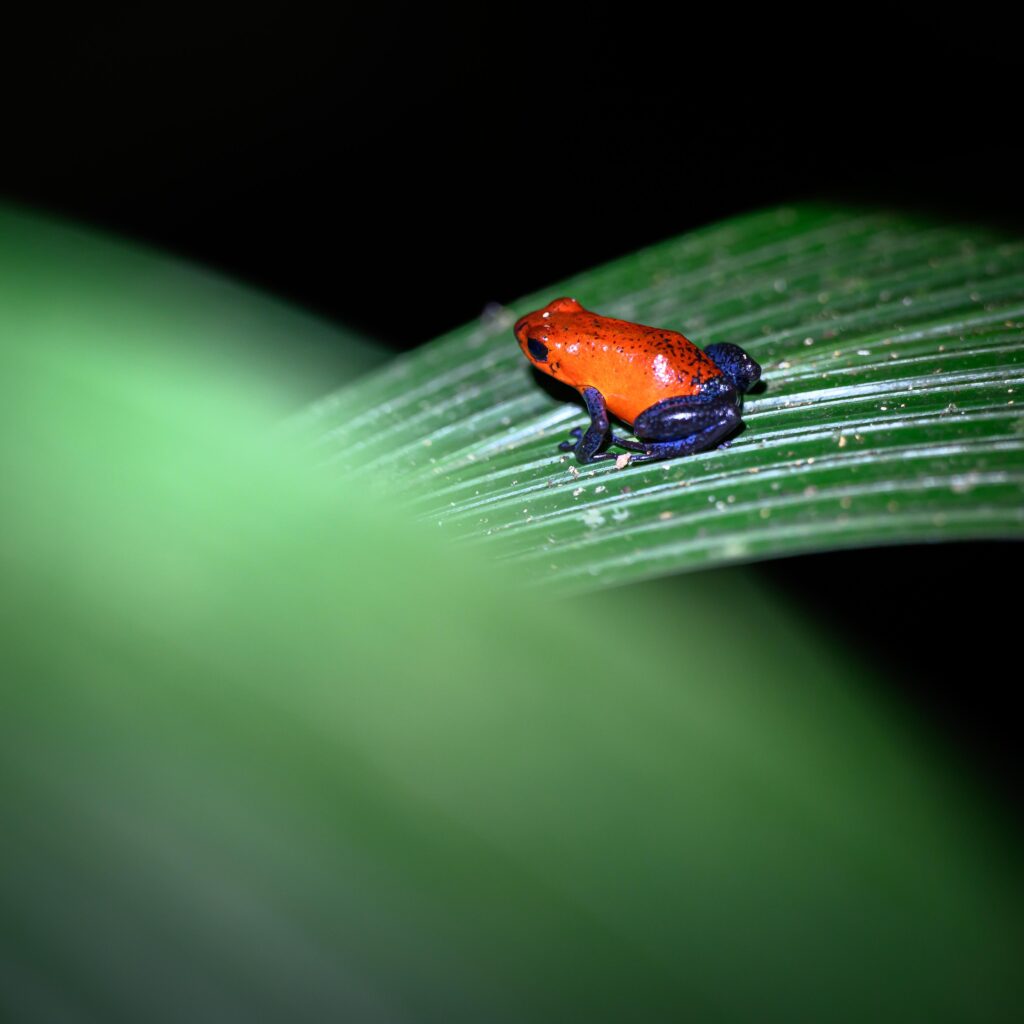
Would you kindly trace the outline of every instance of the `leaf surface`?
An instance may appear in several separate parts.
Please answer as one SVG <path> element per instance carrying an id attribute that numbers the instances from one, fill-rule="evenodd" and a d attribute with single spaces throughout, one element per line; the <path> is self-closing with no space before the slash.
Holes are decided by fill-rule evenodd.
<path id="1" fill-rule="evenodd" d="M 758 212 L 670 241 L 585 273 L 467 325 L 311 407 L 299 422 L 314 434 L 318 456 L 333 471 L 383 483 L 450 534 L 493 547 L 501 556 L 535 567 L 537 579 L 575 590 L 719 564 L 832 548 L 950 539 L 1016 537 L 1024 531 L 1024 244 L 983 228 L 932 222 L 899 214 L 808 205 Z M 617 469 L 610 463 L 582 467 L 555 446 L 586 419 L 581 406 L 543 386 L 519 351 L 510 330 L 515 318 L 563 293 L 604 314 L 681 331 L 703 347 L 720 341 L 741 344 L 763 365 L 763 385 L 744 400 L 744 429 L 724 448 L 682 459 Z"/>

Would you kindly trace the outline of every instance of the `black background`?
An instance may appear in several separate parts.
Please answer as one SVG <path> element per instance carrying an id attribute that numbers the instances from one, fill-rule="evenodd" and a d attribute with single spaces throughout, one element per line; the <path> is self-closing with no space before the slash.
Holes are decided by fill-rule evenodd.
<path id="1" fill-rule="evenodd" d="M 188 16 L 179 9 L 92 13 L 9 28 L 1 77 L 5 97 L 0 192 L 9 199 L 83 220 L 214 266 L 348 324 L 398 349 L 415 346 L 501 302 L 628 251 L 741 211 L 790 199 L 825 198 L 902 204 L 1022 230 L 1019 63 L 1011 57 L 1006 27 L 978 7 L 967 21 L 921 12 L 900 24 L 893 11 L 810 8 L 800 15 L 770 9 L 760 24 L 747 12 L 677 7 L 608 20 L 593 7 L 572 15 L 496 6 L 470 17 L 433 7 L 341 10 L 329 24 L 294 12 Z M 1021 578 L 1021 546 L 991 544 L 898 549 L 787 560 L 758 570 L 816 613 L 820 628 L 859 639 L 865 653 L 893 671 L 924 712 L 938 718 L 1001 781 L 1012 777 L 1018 764 L 1014 719 L 1016 603 L 1003 596 L 1003 581 Z"/>
<path id="2" fill-rule="evenodd" d="M 650 15 L 607 21 L 591 8 L 572 17 L 497 6 L 471 20 L 433 7 L 353 9 L 326 23 L 287 13 L 185 19 L 177 8 L 158 15 L 149 7 L 113 15 L 90 14 L 10 33 L 3 61 L 5 134 L 0 186 L 8 196 L 94 222 L 218 267 L 337 318 L 404 349 L 477 316 L 488 301 L 507 302 L 593 264 L 743 210 L 790 199 L 823 197 L 912 204 L 1006 224 L 1022 224 L 1019 71 L 990 51 L 999 25 L 930 24 L 895 25 L 863 10 L 857 24 L 810 10 L 801 21 L 762 27 L 737 13 L 675 8 L 676 25 Z"/>

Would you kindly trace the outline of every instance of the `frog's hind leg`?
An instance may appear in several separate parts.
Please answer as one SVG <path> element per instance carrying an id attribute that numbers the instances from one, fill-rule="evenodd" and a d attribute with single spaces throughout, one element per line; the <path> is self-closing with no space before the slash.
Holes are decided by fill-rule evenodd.
<path id="1" fill-rule="evenodd" d="M 741 423 L 735 390 L 730 388 L 708 399 L 699 396 L 675 397 L 663 400 L 641 413 L 634 422 L 634 431 L 642 443 L 642 453 L 630 461 L 638 462 L 677 457 L 700 452 L 713 448 L 735 430 Z"/>

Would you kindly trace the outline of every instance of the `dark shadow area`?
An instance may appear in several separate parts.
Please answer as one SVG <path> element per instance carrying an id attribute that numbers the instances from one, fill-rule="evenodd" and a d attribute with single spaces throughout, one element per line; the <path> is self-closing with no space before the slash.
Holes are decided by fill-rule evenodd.
<path id="1" fill-rule="evenodd" d="M 531 364 L 524 363 L 524 371 L 529 373 L 535 385 L 539 387 L 555 400 L 563 402 L 573 402 L 580 406 L 581 412 L 585 412 L 585 407 L 579 392 L 574 388 L 548 374 L 541 371 Z"/>
<path id="2" fill-rule="evenodd" d="M 0 195 L 82 220 L 224 270 L 404 349 L 472 319 L 491 301 L 506 303 L 572 274 L 685 231 L 767 204 L 810 199 L 893 204 L 1018 228 L 1024 223 L 1016 140 L 1018 73 L 1013 61 L 992 61 L 984 47 L 967 48 L 954 18 L 929 25 L 927 45 L 890 15 L 881 33 L 870 19 L 829 38 L 827 59 L 816 49 L 737 30 L 726 20 L 682 41 L 656 18 L 542 17 L 500 4 L 470 19 L 434 7 L 351 9 L 314 25 L 284 12 L 158 20 L 145 10 L 81 14 L 7 32 L 8 50 L 0 76 L 7 102 Z"/>
<path id="3" fill-rule="evenodd" d="M 760 563 L 751 568 L 764 583 L 804 610 L 811 627 L 823 629 L 845 645 L 852 641 L 866 664 L 879 667 L 879 687 L 892 688 L 926 721 L 963 750 L 1002 795 L 1024 812 L 1020 786 L 1019 659 L 1016 654 L 1020 631 L 1020 602 L 1014 597 L 1015 583 L 1024 573 L 1024 544 L 992 541 L 900 546 L 816 554 Z"/>

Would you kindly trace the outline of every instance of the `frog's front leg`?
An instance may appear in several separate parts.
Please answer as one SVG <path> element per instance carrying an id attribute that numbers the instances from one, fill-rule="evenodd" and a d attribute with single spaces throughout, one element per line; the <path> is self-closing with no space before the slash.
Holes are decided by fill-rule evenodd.
<path id="1" fill-rule="evenodd" d="M 633 463 L 681 456 L 704 451 L 714 447 L 741 424 L 737 403 L 738 397 L 735 389 L 727 385 L 713 394 L 671 397 L 663 400 L 643 411 L 633 423 L 634 434 L 643 442 L 643 453 L 632 458 Z"/>
<path id="2" fill-rule="evenodd" d="M 600 391 L 592 387 L 588 387 L 581 391 L 591 418 L 591 423 L 585 433 L 578 427 L 570 432 L 578 440 L 559 443 L 560 451 L 573 451 L 578 461 L 583 464 L 601 460 L 615 458 L 614 454 L 598 452 L 609 432 L 609 421 L 606 403 Z"/>

